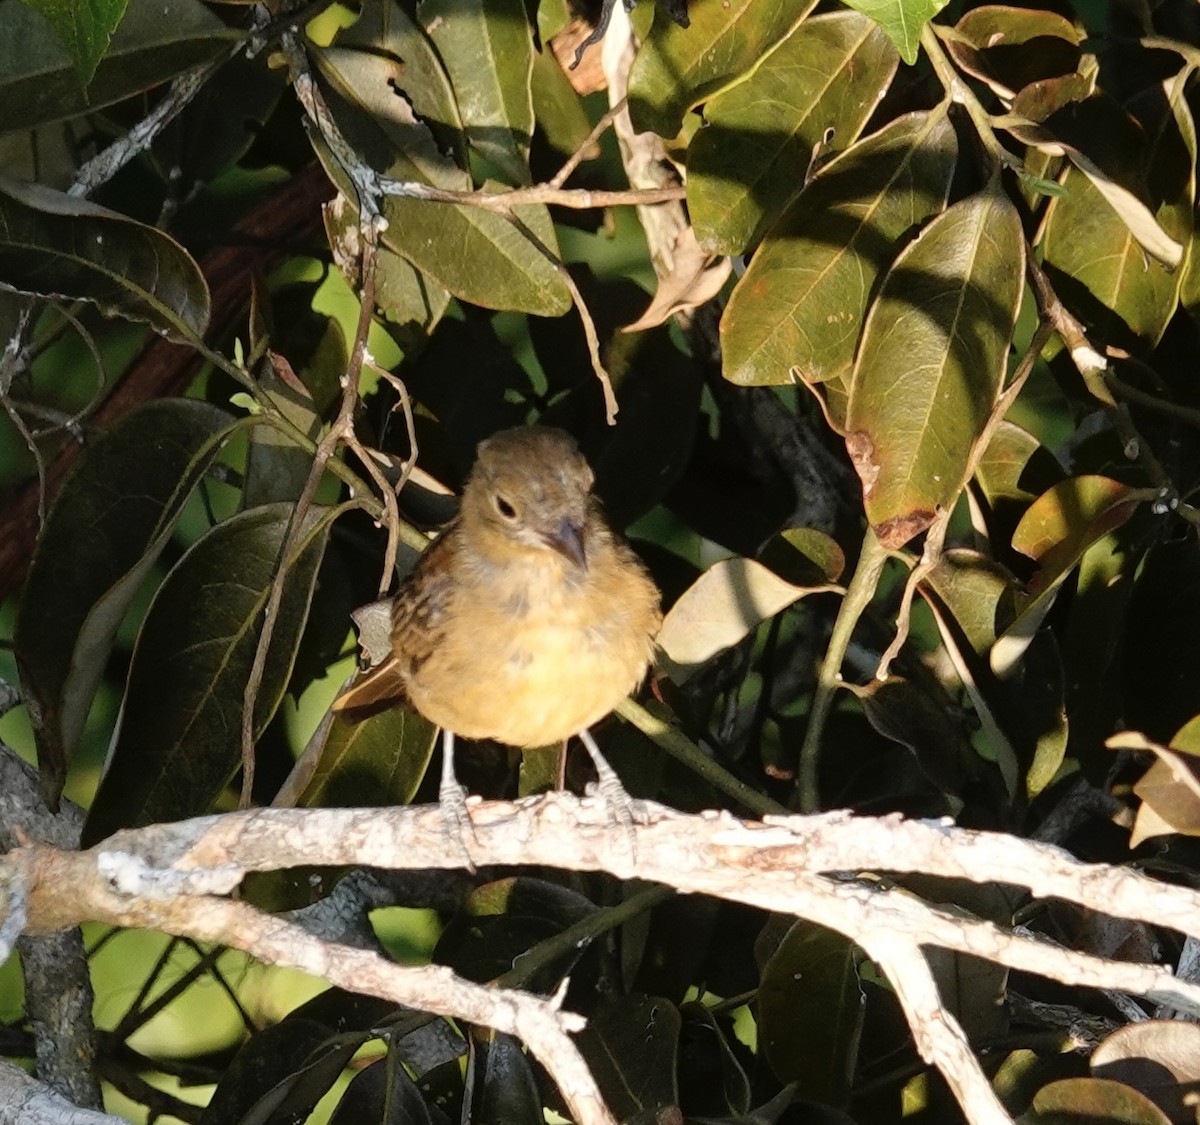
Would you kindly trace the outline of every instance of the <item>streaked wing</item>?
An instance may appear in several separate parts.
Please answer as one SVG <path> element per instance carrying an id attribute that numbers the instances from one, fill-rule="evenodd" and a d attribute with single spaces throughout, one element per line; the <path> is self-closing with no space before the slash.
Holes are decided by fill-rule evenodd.
<path id="1" fill-rule="evenodd" d="M 398 591 L 392 607 L 392 633 L 393 655 L 399 662 L 402 675 L 406 677 L 415 674 L 441 642 L 445 622 L 452 608 L 457 581 L 454 564 L 457 547 L 456 527 L 452 524 L 420 558 L 417 565 Z"/>
<path id="2" fill-rule="evenodd" d="M 369 670 L 333 702 L 333 711 L 372 712 L 407 702 L 407 678 L 415 673 L 435 649 L 440 639 L 442 624 L 450 607 L 455 584 L 452 574 L 455 544 L 452 524 L 420 558 L 395 595 L 391 611 L 391 653 L 379 664 Z"/>

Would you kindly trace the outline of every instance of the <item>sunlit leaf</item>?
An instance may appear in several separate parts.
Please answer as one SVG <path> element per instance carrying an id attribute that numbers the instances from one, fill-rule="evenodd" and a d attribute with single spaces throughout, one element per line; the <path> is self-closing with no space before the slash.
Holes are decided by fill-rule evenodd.
<path id="1" fill-rule="evenodd" d="M 759 241 L 803 186 L 815 150 L 844 150 L 856 139 L 889 83 L 897 65 L 896 51 L 874 23 L 856 12 L 841 11 L 806 19 L 764 59 L 748 80 L 713 98 L 704 108 L 705 126 L 695 135 L 688 149 L 688 207 L 702 246 L 713 251 L 736 254 Z"/>
<path id="2" fill-rule="evenodd" d="M 894 43 L 903 61 L 910 65 L 916 61 L 921 31 L 925 24 L 946 5 L 947 0 L 849 0 L 849 6 L 868 16 L 876 22 Z"/>
<path id="3" fill-rule="evenodd" d="M 418 9 L 422 24 L 433 41 L 451 79 L 469 144 L 515 185 L 529 184 L 528 151 L 534 123 L 530 87 L 534 53 L 531 32 L 523 0 L 423 0 Z"/>
<path id="4" fill-rule="evenodd" d="M 1005 419 L 998 425 L 976 467 L 976 477 L 989 504 L 994 507 L 1004 501 L 1029 502 L 1040 490 L 1035 483 L 1048 474 L 1062 472 L 1045 447 L 1028 431 Z"/>
<path id="5" fill-rule="evenodd" d="M 165 335 L 186 342 L 202 336 L 209 320 L 209 290 L 199 267 L 183 247 L 165 233 L 86 201 L 36 185 L 0 178 L 0 285 L 28 294 L 89 301 L 106 314 L 144 322 Z"/>
<path id="6" fill-rule="evenodd" d="M 984 5 L 966 12 L 955 26 L 955 35 L 946 41 L 946 50 L 960 67 L 988 84 L 1001 97 L 1009 99 L 1032 83 L 1073 73 L 1081 59 L 1081 34 L 1069 20 L 1053 11 L 1000 5 Z"/>
<path id="7" fill-rule="evenodd" d="M 1096 474 L 1068 478 L 1044 493 L 1030 505 L 1014 533 L 1012 547 L 1041 564 L 1038 574 L 1029 586 L 1035 593 L 1048 587 L 1074 566 L 1089 545 L 1127 520 L 1139 504 L 1147 499 L 1147 494 L 1109 478 Z"/>
<path id="8" fill-rule="evenodd" d="M 886 270 L 897 253 L 899 238 L 944 206 L 957 153 L 955 135 L 943 107 L 932 112 L 907 115 L 851 147 L 818 173 L 763 243 L 731 296 L 720 325 L 725 377 L 740 385 L 788 383 L 793 372 L 808 382 L 843 381 L 849 376 L 869 295 L 878 276 Z"/>
<path id="9" fill-rule="evenodd" d="M 717 652 L 738 642 L 760 623 L 807 594 L 829 589 L 825 586 L 805 587 L 792 585 L 752 559 L 732 558 L 715 563 L 679 598 L 667 615 L 657 640 L 672 679 L 681 684 Z"/>
<path id="10" fill-rule="evenodd" d="M 93 843 L 120 827 L 177 819 L 207 811 L 235 772 L 241 757 L 241 727 L 245 693 L 292 506 L 279 504 L 245 511 L 215 526 L 189 549 L 159 588 L 136 641 L 117 741 L 88 818 L 85 834 Z M 289 569 L 254 714 L 254 735 L 261 734 L 283 697 L 311 600 L 313 587 L 330 528 L 330 511 L 316 508 L 306 517 L 296 556 L 286 561 Z"/>
<path id="11" fill-rule="evenodd" d="M 690 27 L 681 27 L 660 8 L 656 8 L 653 29 L 637 54 L 629 76 L 629 110 L 635 130 L 654 132 L 665 138 L 674 137 L 679 131 L 685 111 L 731 84 L 757 65 L 770 48 L 780 41 L 814 7 L 814 0 L 781 0 L 775 3 L 758 3 L 753 0 L 695 0 L 687 6 Z"/>
<path id="12" fill-rule="evenodd" d="M 1088 1077 L 1064 1079 L 1053 1082 L 1041 1088 L 1034 1097 L 1032 1107 L 1039 1125 L 1072 1125 L 1080 1121 L 1126 1125 L 1170 1125 L 1170 1119 L 1145 1095 L 1120 1082 Z"/>
<path id="13" fill-rule="evenodd" d="M 1179 264 L 1180 253 L 1169 254 L 1164 246 L 1147 242 L 1146 229 L 1125 209 L 1120 209 L 1100 182 L 1074 166 L 1063 180 L 1066 195 L 1052 203 L 1041 241 L 1046 261 L 1064 298 L 1073 297 L 1080 286 L 1084 298 L 1101 307 L 1090 315 L 1094 319 L 1115 314 L 1131 332 L 1150 345 L 1157 343 L 1175 309 L 1184 274 L 1163 262 Z M 1145 170 L 1156 228 L 1178 244 L 1188 244 L 1192 238 L 1196 140 L 1194 126 L 1180 80 L 1174 78 L 1144 94 L 1135 105 L 1143 116 L 1149 143 Z"/>
<path id="14" fill-rule="evenodd" d="M 1200 1080 L 1200 1028 L 1196 1024 L 1176 1019 L 1153 1019 L 1120 1027 L 1102 1041 L 1092 1054 L 1089 1064 L 1095 1076 L 1125 1082 L 1148 1096 L 1175 1121 L 1185 1121 L 1193 1112 L 1190 1089 Z"/>
<path id="15" fill-rule="evenodd" d="M 26 694 L 36 702 L 40 762 L 45 783 L 55 791 L 77 746 L 92 699 L 106 669 L 112 641 L 129 604 L 169 538 L 184 503 L 227 436 L 233 420 L 227 412 L 204 402 L 188 400 L 161 400 L 136 409 L 86 446 L 77 469 L 62 487 L 41 534 L 21 601 L 14 640 Z"/>
<path id="16" fill-rule="evenodd" d="M 513 208 L 525 231 L 498 213 L 486 209 L 387 196 L 382 205 L 388 224 L 381 241 L 459 299 L 487 307 L 557 316 L 568 310 L 572 302 L 557 260 L 557 240 L 547 209 L 539 204 Z M 468 174 L 440 149 L 430 128 L 414 114 L 412 105 L 394 89 L 397 61 L 371 51 L 335 47 L 317 54 L 322 71 L 345 100 L 333 101 L 341 128 L 354 147 L 374 168 L 397 180 L 465 191 L 472 187 Z M 326 169 L 347 198 L 355 198 L 355 190 L 340 165 L 320 143 L 316 147 Z M 501 190 L 485 183 L 486 190 Z"/>
<path id="17" fill-rule="evenodd" d="M 900 255 L 886 277 L 865 323 L 853 377 L 847 415 L 847 446 L 862 482 L 868 519 L 885 547 L 898 547 L 926 528 L 940 510 L 950 510 L 964 484 L 972 449 L 992 411 L 1005 373 L 1005 363 L 1022 289 L 1023 238 L 1019 216 L 995 180 L 988 189 L 959 202 L 937 218 Z"/>

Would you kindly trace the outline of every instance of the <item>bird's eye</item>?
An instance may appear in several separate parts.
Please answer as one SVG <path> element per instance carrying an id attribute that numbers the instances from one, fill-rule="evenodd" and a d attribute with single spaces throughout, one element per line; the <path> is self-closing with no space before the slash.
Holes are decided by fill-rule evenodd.
<path id="1" fill-rule="evenodd" d="M 502 495 L 497 494 L 495 497 L 495 507 L 499 514 L 506 520 L 512 520 L 516 518 L 517 514 L 516 508 Z"/>

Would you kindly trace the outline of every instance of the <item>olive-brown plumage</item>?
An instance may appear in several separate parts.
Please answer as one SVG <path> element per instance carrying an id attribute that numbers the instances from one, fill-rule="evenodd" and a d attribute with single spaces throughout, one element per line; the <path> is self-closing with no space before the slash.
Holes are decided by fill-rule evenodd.
<path id="1" fill-rule="evenodd" d="M 634 552 L 609 527 L 591 490 L 594 475 L 571 437 L 561 430 L 535 426 L 506 430 L 483 442 L 463 493 L 460 514 L 426 552 L 400 588 L 392 605 L 392 655 L 334 702 L 337 710 L 373 707 L 401 699 L 449 733 L 476 739 L 486 738 L 523 748 L 548 745 L 582 733 L 611 710 L 642 681 L 653 654 L 653 638 L 661 622 L 658 591 Z"/>

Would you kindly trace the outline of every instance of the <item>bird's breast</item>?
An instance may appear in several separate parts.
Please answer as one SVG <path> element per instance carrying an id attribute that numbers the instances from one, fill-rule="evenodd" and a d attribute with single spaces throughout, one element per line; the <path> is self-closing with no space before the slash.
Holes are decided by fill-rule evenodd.
<path id="1" fill-rule="evenodd" d="M 605 583 L 603 572 L 574 572 L 548 567 L 465 586 L 437 647 L 412 674 L 408 686 L 413 703 L 429 719 L 465 737 L 489 738 L 519 747 L 544 746 L 572 736 L 607 715 L 643 678 L 652 653 L 651 633 L 654 623 L 646 612 L 646 594 L 631 599 L 625 580 Z"/>

